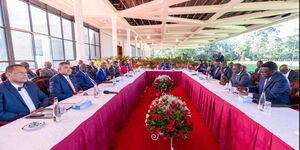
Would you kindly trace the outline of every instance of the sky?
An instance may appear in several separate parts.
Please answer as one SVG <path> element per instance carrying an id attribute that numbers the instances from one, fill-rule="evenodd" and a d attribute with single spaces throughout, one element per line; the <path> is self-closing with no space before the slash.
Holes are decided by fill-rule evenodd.
<path id="1" fill-rule="evenodd" d="M 276 27 L 281 31 L 279 34 L 281 37 L 285 37 L 290 35 L 294 35 L 295 33 L 294 29 L 297 28 L 299 29 L 299 18 L 297 18 L 292 20 L 273 26 Z"/>

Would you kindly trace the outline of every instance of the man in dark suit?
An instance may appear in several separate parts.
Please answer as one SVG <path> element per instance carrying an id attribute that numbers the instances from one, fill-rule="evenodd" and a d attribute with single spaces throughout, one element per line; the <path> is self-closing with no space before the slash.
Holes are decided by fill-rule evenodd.
<path id="1" fill-rule="evenodd" d="M 0 84 L 0 121 L 12 121 L 21 117 L 22 117 L 39 108 L 47 106 L 49 101 L 48 97 L 32 82 L 28 82 L 28 78 L 27 71 L 23 65 L 11 65 L 7 67 L 5 72 L 8 79 L 4 82 Z"/>
<path id="2" fill-rule="evenodd" d="M 212 69 L 211 67 L 210 74 L 214 79 L 220 80 L 221 76 L 221 71 L 220 73 L 221 66 L 220 65 L 220 61 L 216 61 L 214 66 Z"/>
<path id="3" fill-rule="evenodd" d="M 170 70 L 171 69 L 169 64 L 164 60 L 163 61 L 160 65 L 160 69 L 163 70 Z"/>
<path id="4" fill-rule="evenodd" d="M 225 61 L 225 57 L 224 56 L 220 51 L 217 56 L 216 61 L 222 62 L 221 63 Z"/>
<path id="5" fill-rule="evenodd" d="M 119 63 L 117 61 L 113 61 L 110 66 L 108 70 L 106 69 L 104 69 L 108 71 L 105 73 L 107 73 L 107 77 L 108 79 L 112 79 L 117 77 L 116 73 L 118 70 L 117 71 L 115 66 L 119 66 L 117 64 Z"/>
<path id="6" fill-rule="evenodd" d="M 260 69 L 263 64 L 263 61 L 258 61 L 256 64 L 257 68 L 255 70 L 255 74 L 259 74 L 260 73 Z"/>
<path id="7" fill-rule="evenodd" d="M 55 75 L 51 78 L 49 82 L 50 86 L 50 97 L 57 97 L 59 101 L 60 101 L 82 92 L 81 88 L 77 81 L 76 77 L 72 74 L 72 70 L 69 64 L 65 62 L 61 62 L 59 65 L 58 71 L 59 73 Z"/>
<path id="8" fill-rule="evenodd" d="M 97 81 L 99 83 L 103 82 L 108 80 L 108 75 L 107 74 L 106 63 L 104 62 L 102 62 L 100 67 L 101 67 L 98 71 L 96 75 Z"/>
<path id="9" fill-rule="evenodd" d="M 75 68 L 75 72 L 78 72 L 80 70 L 80 66 L 85 63 L 81 60 L 80 61 L 79 59 L 78 64 Z"/>
<path id="10" fill-rule="evenodd" d="M 29 63 L 25 62 L 21 62 L 20 64 L 24 66 L 27 71 L 27 74 L 29 79 L 33 79 L 33 78 L 37 77 L 37 74 L 33 72 L 30 68 Z"/>
<path id="11" fill-rule="evenodd" d="M 232 72 L 231 67 L 230 69 L 227 65 L 227 63 L 225 60 L 222 64 L 222 66 L 220 70 L 221 74 L 221 78 L 219 83 L 222 85 L 226 85 L 224 84 L 229 83 L 230 80 L 232 75 Z"/>
<path id="12" fill-rule="evenodd" d="M 230 80 L 232 84 L 233 87 L 247 87 L 251 86 L 251 75 L 245 70 L 244 70 L 242 65 L 238 63 L 237 64 L 233 64 L 232 71 L 233 72 L 232 76 Z"/>
<path id="13" fill-rule="evenodd" d="M 98 70 L 96 66 L 95 66 L 93 61 L 90 61 L 88 68 L 89 69 L 94 71 L 95 72 L 99 71 Z M 80 68 L 79 69 L 80 71 Z"/>
<path id="14" fill-rule="evenodd" d="M 92 79 L 92 76 L 87 72 L 88 70 L 88 66 L 84 64 L 80 66 L 80 70 L 76 75 L 77 80 L 79 84 L 83 90 L 86 90 L 95 86 L 96 86 L 96 82 Z"/>
<path id="15" fill-rule="evenodd" d="M 265 92 L 266 96 L 266 100 L 273 102 L 271 103 L 280 104 L 290 104 L 289 95 L 290 90 L 290 86 L 289 82 L 286 77 L 285 77 L 279 72 L 277 72 L 278 66 L 273 62 L 267 62 L 262 65 L 262 66 L 260 70 L 262 77 L 260 80 L 259 84 L 256 86 L 247 88 L 243 87 L 238 87 L 238 91 L 239 91 L 241 95 L 250 97 L 251 98 L 259 99 L 261 95 L 262 92 Z"/>
<path id="16" fill-rule="evenodd" d="M 279 71 L 280 69 L 280 71 L 284 76 L 288 78 L 289 81 L 294 81 L 299 80 L 299 72 L 297 72 L 289 68 L 288 65 L 284 64 L 282 66 L 281 64 Z"/>
<path id="17" fill-rule="evenodd" d="M 47 77 L 51 77 L 57 73 L 57 71 L 53 69 L 52 68 L 52 63 L 48 61 L 44 63 L 44 67 L 46 68 L 41 69 L 39 73 L 40 73 L 40 76 Z"/>

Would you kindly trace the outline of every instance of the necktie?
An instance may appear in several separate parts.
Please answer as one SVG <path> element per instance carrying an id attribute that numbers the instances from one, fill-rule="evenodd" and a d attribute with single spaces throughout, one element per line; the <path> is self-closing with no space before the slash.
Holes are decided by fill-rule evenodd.
<path id="1" fill-rule="evenodd" d="M 93 84 L 96 86 L 97 84 L 96 83 L 88 74 L 84 73 L 86 77 L 87 75 L 88 78 L 92 83 Z"/>
<path id="2" fill-rule="evenodd" d="M 18 91 L 21 91 L 23 88 L 26 89 L 26 85 L 25 84 L 21 87 L 18 87 Z"/>
<path id="3" fill-rule="evenodd" d="M 269 79 L 266 79 L 264 85 L 263 90 L 264 92 L 268 83 Z"/>
<path id="4" fill-rule="evenodd" d="M 77 93 L 75 88 L 72 82 L 68 76 L 67 79 L 67 80 L 72 89 L 73 93 L 76 94 Z"/>

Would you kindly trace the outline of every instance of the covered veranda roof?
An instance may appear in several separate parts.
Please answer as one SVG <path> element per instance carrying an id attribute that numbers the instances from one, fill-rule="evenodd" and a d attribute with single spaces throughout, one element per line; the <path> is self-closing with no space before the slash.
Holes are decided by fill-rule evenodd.
<path id="1" fill-rule="evenodd" d="M 83 12 L 84 20 L 92 23 L 104 30 L 111 30 L 112 26 L 112 18 L 117 18 L 118 37 L 126 39 L 126 29 L 130 29 L 134 33 L 130 36 L 132 41 L 135 37 L 147 44 L 153 49 L 176 48 L 193 48 L 213 42 L 234 36 L 239 34 L 270 25 L 279 21 L 286 20 L 299 16 L 299 0 L 82 0 Z M 61 8 L 68 12 L 73 13 L 73 3 L 69 0 L 65 0 L 53 2 L 52 0 L 41 0 L 57 8 Z"/>

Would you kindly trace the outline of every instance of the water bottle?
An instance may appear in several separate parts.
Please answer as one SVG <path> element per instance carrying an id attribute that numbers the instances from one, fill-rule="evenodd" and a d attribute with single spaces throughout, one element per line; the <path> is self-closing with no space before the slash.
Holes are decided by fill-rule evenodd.
<path id="1" fill-rule="evenodd" d="M 94 98 L 99 98 L 99 94 L 100 94 L 99 90 L 97 86 L 94 86 L 93 90 L 94 88 Z"/>
<path id="2" fill-rule="evenodd" d="M 56 122 L 60 122 L 61 120 L 62 113 L 61 110 L 58 99 L 57 97 L 54 97 L 53 113 L 53 121 Z"/>
<path id="3" fill-rule="evenodd" d="M 263 111 L 265 110 L 266 102 L 266 96 L 264 91 L 263 91 L 259 99 L 258 106 L 258 110 Z"/>

